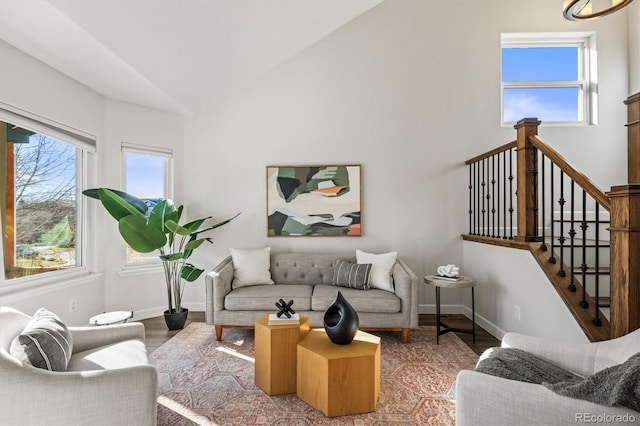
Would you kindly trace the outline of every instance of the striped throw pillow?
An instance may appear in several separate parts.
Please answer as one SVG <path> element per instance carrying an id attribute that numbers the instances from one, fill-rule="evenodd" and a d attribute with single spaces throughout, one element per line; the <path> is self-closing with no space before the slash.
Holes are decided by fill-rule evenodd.
<path id="1" fill-rule="evenodd" d="M 53 371 L 66 371 L 72 352 L 72 337 L 66 326 L 58 316 L 44 308 L 40 308 L 25 327 L 20 335 L 12 341 L 10 353 L 25 364 L 29 364 L 35 367 Z"/>
<path id="2" fill-rule="evenodd" d="M 372 264 L 356 264 L 340 259 L 338 259 L 335 264 L 332 282 L 333 286 L 338 286 L 364 290 L 368 290 L 369 286 L 369 280 Z"/>

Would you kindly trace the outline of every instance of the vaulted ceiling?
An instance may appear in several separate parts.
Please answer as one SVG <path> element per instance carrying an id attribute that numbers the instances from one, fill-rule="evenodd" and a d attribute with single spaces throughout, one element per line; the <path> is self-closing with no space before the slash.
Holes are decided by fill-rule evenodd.
<path id="1" fill-rule="evenodd" d="M 0 39 L 10 44 L 107 97 L 176 113 L 195 114 L 229 95 L 238 88 L 303 50 L 379 3 L 383 0 L 67 0 L 0 0 Z"/>

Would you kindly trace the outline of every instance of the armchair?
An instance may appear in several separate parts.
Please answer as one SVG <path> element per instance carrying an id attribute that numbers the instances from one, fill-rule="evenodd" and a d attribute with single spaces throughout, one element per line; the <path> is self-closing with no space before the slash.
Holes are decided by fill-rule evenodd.
<path id="1" fill-rule="evenodd" d="M 155 425 L 157 406 L 157 374 L 154 366 L 149 365 L 144 342 L 144 326 L 139 323 L 129 323 L 97 327 L 68 327 L 73 339 L 73 349 L 71 359 L 65 372 L 50 371 L 24 364 L 10 353 L 11 341 L 20 334 L 31 317 L 12 308 L 0 306 L 0 374 L 2 381 L 0 392 L 0 425 L 49 425 L 53 424 L 76 425 L 103 425 L 107 424 L 130 425 Z"/>
<path id="2" fill-rule="evenodd" d="M 591 402 L 559 395 L 541 385 L 505 379 L 470 370 L 463 370 L 458 374 L 455 387 L 456 409 L 456 425 L 489 425 L 493 426 L 506 425 L 573 425 L 583 423 L 612 424 L 610 423 L 640 424 L 640 413 L 624 407 L 599 405 Z M 619 338 L 595 343 L 575 344 L 556 342 L 515 333 L 508 333 L 504 336 L 501 346 L 521 349 L 572 372 L 585 377 L 612 366 L 623 363 L 636 353 L 640 352 L 640 329 Z"/>

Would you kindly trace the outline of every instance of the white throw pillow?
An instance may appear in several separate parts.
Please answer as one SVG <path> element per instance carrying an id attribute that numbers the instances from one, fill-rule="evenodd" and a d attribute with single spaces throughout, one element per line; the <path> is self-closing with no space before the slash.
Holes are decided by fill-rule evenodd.
<path id="1" fill-rule="evenodd" d="M 234 269 L 234 275 L 233 288 L 255 285 L 268 284 L 275 284 L 271 278 L 270 267 L 270 247 L 262 249 L 251 249 L 247 250 L 230 248 Z"/>
<path id="2" fill-rule="evenodd" d="M 392 275 L 392 271 L 397 259 L 397 252 L 392 252 L 381 254 L 372 254 L 356 249 L 356 259 L 358 264 L 372 264 L 369 281 L 369 287 L 394 292 Z"/>

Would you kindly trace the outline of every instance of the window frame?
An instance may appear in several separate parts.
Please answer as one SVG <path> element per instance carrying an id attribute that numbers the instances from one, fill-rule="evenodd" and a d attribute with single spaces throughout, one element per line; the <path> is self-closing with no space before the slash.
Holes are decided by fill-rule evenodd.
<path id="1" fill-rule="evenodd" d="M 597 56 L 595 32 L 568 32 L 564 33 L 502 33 L 500 47 L 500 83 L 501 87 L 500 96 L 500 116 L 502 128 L 512 126 L 516 123 L 504 120 L 504 101 L 505 89 L 520 88 L 524 89 L 537 88 L 578 88 L 578 121 L 542 121 L 542 125 L 553 126 L 585 126 L 598 124 L 597 93 Z M 578 79 L 574 81 L 542 81 L 504 82 L 502 76 L 503 72 L 502 53 L 503 48 L 553 48 L 556 47 L 578 47 Z"/>
<path id="2" fill-rule="evenodd" d="M 164 193 L 162 199 L 173 199 L 173 161 L 174 157 L 172 149 L 131 143 L 125 142 L 121 142 L 122 162 L 122 182 L 123 190 L 127 193 L 127 153 L 132 153 L 160 157 L 164 158 L 164 180 L 163 185 Z M 123 242 L 122 271 L 135 273 L 149 269 L 157 269 L 163 265 L 158 256 L 145 260 L 137 262 L 128 262 L 128 246 Z"/>
<path id="3" fill-rule="evenodd" d="M 33 285 L 45 284 L 59 281 L 61 277 L 71 277 L 86 273 L 88 269 L 87 260 L 87 235 L 86 200 L 82 192 L 87 186 L 89 157 L 96 152 L 96 136 L 6 103 L 0 101 L 0 121 L 2 121 L 74 146 L 76 151 L 75 170 L 76 175 L 75 188 L 76 205 L 75 266 L 68 268 L 14 278 L 6 278 L 4 270 L 4 240 L 0 246 L 0 262 L 3 271 L 0 281 L 0 288 L 6 289 L 16 285 L 22 288 L 27 288 Z M 0 226 L 4 229 L 5 223 L 1 222 Z"/>

